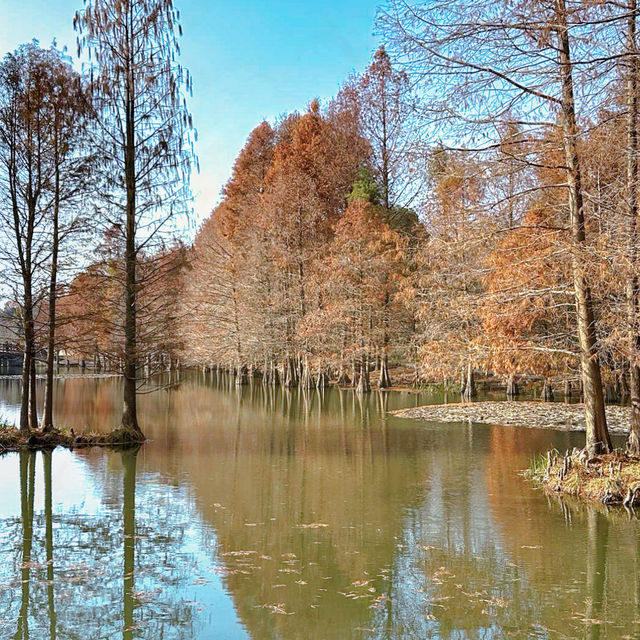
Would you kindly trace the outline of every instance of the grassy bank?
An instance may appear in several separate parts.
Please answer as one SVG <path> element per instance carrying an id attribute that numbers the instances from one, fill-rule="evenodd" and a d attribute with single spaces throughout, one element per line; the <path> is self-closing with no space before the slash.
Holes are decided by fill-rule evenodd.
<path id="1" fill-rule="evenodd" d="M 551 494 L 575 497 L 585 501 L 599 502 L 609 505 L 619 504 L 628 507 L 640 507 L 640 459 L 620 451 L 597 456 L 589 456 L 585 450 L 574 449 L 561 455 L 556 449 L 535 458 L 525 475 L 543 487 L 546 492 Z"/>
<path id="2" fill-rule="evenodd" d="M 6 426 L 0 426 L 0 454 L 24 450 L 51 449 L 62 447 L 70 449 L 83 448 L 97 446 L 118 448 L 141 444 L 141 442 L 132 439 L 126 431 L 120 429 L 107 433 L 100 433 L 88 432 L 76 434 L 73 429 L 65 430 L 55 430 L 45 433 L 38 431 L 33 431 L 28 434 L 24 434 L 14 427 Z"/>

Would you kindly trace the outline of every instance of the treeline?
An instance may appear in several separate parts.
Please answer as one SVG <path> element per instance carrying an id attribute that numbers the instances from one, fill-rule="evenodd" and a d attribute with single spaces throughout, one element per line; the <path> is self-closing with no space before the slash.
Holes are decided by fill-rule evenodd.
<path id="1" fill-rule="evenodd" d="M 390 387 L 389 356 L 404 360 L 411 358 L 412 315 L 398 297 L 415 251 L 416 214 L 395 203 L 399 184 L 394 176 L 401 160 L 398 147 L 405 134 L 403 100 L 408 87 L 405 74 L 393 72 L 387 52 L 380 50 L 366 76 L 353 80 L 324 110 L 315 100 L 305 113 L 286 116 L 274 127 L 264 121 L 251 134 L 234 167 L 233 176 L 224 189 L 223 200 L 200 230 L 193 248 L 184 299 L 190 310 L 184 326 L 185 351 L 188 362 L 221 365 L 234 371 L 239 384 L 258 371 L 265 382 L 308 388 L 327 385 L 331 379 L 353 384 L 365 391 L 370 389 L 370 371 L 378 370 L 378 386 Z M 365 119 L 381 137 L 376 149 L 363 124 Z M 380 111 L 378 101 L 388 101 Z"/>
<path id="2" fill-rule="evenodd" d="M 337 380 L 368 390 L 373 370 L 379 387 L 390 386 L 389 363 L 412 364 L 421 381 L 461 381 L 467 395 L 474 393 L 474 371 L 485 370 L 503 378 L 513 394 L 521 376 L 543 376 L 547 397 L 560 388 L 580 390 L 585 402 L 588 448 L 593 452 L 611 449 L 604 409 L 604 395 L 630 396 L 634 412 L 630 448 L 640 448 L 640 326 L 638 319 L 638 73 L 635 2 L 605 3 L 552 1 L 514 3 L 492 0 L 473 3 L 438 0 L 427 3 L 392 2 L 381 14 L 379 26 L 387 41 L 363 76 L 350 78 L 337 97 L 323 109 L 313 101 L 307 112 L 282 118 L 276 125 L 259 124 L 239 157 L 221 202 L 199 232 L 191 254 L 184 295 L 188 321 L 184 323 L 185 360 L 205 366 L 218 365 L 232 369 L 239 383 L 257 372 L 265 381 L 307 387 Z"/>

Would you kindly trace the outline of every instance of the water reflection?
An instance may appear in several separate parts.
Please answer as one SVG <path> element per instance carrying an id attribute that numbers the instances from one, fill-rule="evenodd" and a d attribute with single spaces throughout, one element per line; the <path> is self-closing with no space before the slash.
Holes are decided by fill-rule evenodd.
<path id="1" fill-rule="evenodd" d="M 33 520 L 35 477 L 35 453 L 23 452 L 19 454 L 20 460 L 20 484 L 21 506 L 22 538 L 21 579 L 21 603 L 15 639 L 27 640 L 29 636 L 29 622 L 28 617 L 32 543 L 33 537 Z"/>
<path id="2" fill-rule="evenodd" d="M 53 514 L 52 503 L 53 499 L 52 484 L 52 451 L 44 451 L 42 454 L 43 462 L 45 505 L 45 536 L 47 579 L 47 597 L 49 624 L 49 634 L 50 640 L 55 640 L 56 636 L 56 621 L 54 591 L 53 537 Z"/>
<path id="3" fill-rule="evenodd" d="M 255 384 L 239 390 L 219 376 L 184 376 L 179 387 L 140 397 L 144 428 L 153 440 L 139 451 L 5 455 L 0 461 L 0 637 L 33 638 L 336 638 L 603 638 L 638 637 L 638 576 L 640 532 L 638 521 L 627 514 L 556 502 L 533 490 L 518 473 L 536 451 L 578 445 L 582 435 L 474 425 L 445 425 L 398 420 L 386 412 L 427 399 L 411 394 L 356 394 L 332 389 L 302 393 Z M 60 421 L 109 429 L 119 412 L 119 380 L 66 380 L 56 389 Z M 10 410 L 13 390 L 5 390 L 4 402 Z"/>
<path id="4" fill-rule="evenodd" d="M 123 484 L 123 527 L 124 533 L 123 606 L 123 640 L 129 640 L 133 639 L 134 623 L 134 605 L 135 583 L 134 577 L 135 549 L 135 494 L 137 449 L 123 451 L 121 454 L 124 471 Z"/>

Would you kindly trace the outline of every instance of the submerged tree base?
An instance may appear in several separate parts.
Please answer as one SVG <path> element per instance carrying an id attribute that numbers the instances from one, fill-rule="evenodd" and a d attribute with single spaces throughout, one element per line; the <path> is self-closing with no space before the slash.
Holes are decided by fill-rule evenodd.
<path id="1" fill-rule="evenodd" d="M 53 430 L 48 432 L 34 431 L 28 434 L 24 434 L 14 427 L 0 428 L 0 454 L 14 451 L 44 449 L 53 449 L 60 446 L 69 449 L 84 448 L 97 446 L 101 447 L 122 448 L 140 445 L 145 441 L 136 434 L 123 428 L 119 428 L 109 433 L 100 433 L 88 432 L 76 434 L 73 429 L 66 431 Z"/>
<path id="2" fill-rule="evenodd" d="M 623 505 L 630 508 L 640 506 L 640 458 L 618 450 L 608 454 L 590 456 L 586 450 L 574 449 L 561 455 L 557 450 L 548 451 L 546 455 L 537 457 L 525 475 L 543 487 L 546 493 L 558 496 L 569 496 L 592 502 L 598 502 L 608 505 Z"/>

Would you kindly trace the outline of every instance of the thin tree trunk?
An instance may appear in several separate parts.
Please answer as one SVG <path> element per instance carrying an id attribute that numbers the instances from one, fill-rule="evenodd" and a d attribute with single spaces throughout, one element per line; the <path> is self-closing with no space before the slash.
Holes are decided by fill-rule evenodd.
<path id="1" fill-rule="evenodd" d="M 44 433 L 53 430 L 53 393 L 55 346 L 56 306 L 57 275 L 59 242 L 59 216 L 60 194 L 60 175 L 58 157 L 58 139 L 57 130 L 54 136 L 54 152 L 56 160 L 52 239 L 51 269 L 49 287 L 49 307 L 46 374 L 43 415 L 41 428 Z"/>
<path id="2" fill-rule="evenodd" d="M 379 388 L 390 388 L 392 385 L 390 377 L 388 370 L 388 355 L 385 351 L 381 359 L 380 370 Z"/>
<path id="3" fill-rule="evenodd" d="M 475 377 L 473 367 L 470 360 L 467 365 L 466 378 L 464 385 L 462 393 L 464 399 L 468 401 L 477 396 L 477 391 L 475 381 Z"/>
<path id="4" fill-rule="evenodd" d="M 508 379 L 507 386 L 507 395 L 510 399 L 519 395 L 519 391 L 517 383 L 514 375 L 510 375 Z"/>
<path id="5" fill-rule="evenodd" d="M 30 429 L 38 429 L 37 401 L 36 390 L 36 363 L 35 352 L 32 351 L 32 354 L 30 364 L 30 392 L 29 396 L 30 416 Z"/>
<path id="6" fill-rule="evenodd" d="M 584 254 L 586 240 L 581 173 L 577 148 L 577 132 L 569 36 L 566 18 L 565 0 L 556 0 L 558 24 L 559 71 L 562 85 L 562 113 L 563 135 L 567 181 L 569 189 L 569 206 L 572 237 L 572 264 L 574 289 L 577 315 L 577 325 L 581 354 L 581 366 L 583 383 L 586 426 L 586 445 L 591 455 L 611 450 L 612 446 L 607 427 L 600 366 L 596 341 L 595 321 L 591 294 L 586 275 L 586 260 Z"/>
<path id="7" fill-rule="evenodd" d="M 368 392 L 371 390 L 370 381 L 368 360 L 367 356 L 363 354 L 361 358 L 360 365 L 360 369 L 358 382 L 357 387 L 358 392 Z"/>
<path id="8" fill-rule="evenodd" d="M 629 340 L 630 353 L 629 358 L 630 380 L 631 416 L 630 430 L 627 445 L 628 450 L 635 455 L 640 455 L 640 336 L 638 324 L 639 298 L 639 291 L 637 270 L 638 236 L 637 222 L 638 212 L 638 138 L 637 123 L 638 101 L 638 76 L 636 32 L 636 0 L 629 0 L 628 37 L 629 70 L 627 80 L 627 208 L 629 237 L 628 242 L 629 262 L 631 273 L 627 283 L 627 293 Z"/>
<path id="9" fill-rule="evenodd" d="M 20 431 L 24 434 L 29 434 L 29 401 L 30 379 L 31 361 L 30 350 L 27 338 L 26 339 L 27 330 L 25 321 L 25 335 L 23 359 L 22 380 L 20 419 Z"/>
<path id="10" fill-rule="evenodd" d="M 124 163 L 126 190 L 125 261 L 125 316 L 124 382 L 122 426 L 131 440 L 143 440 L 144 437 L 138 423 L 137 408 L 137 371 L 138 365 L 137 342 L 137 295 L 136 268 L 137 264 L 136 239 L 136 178 L 135 155 L 135 112 L 134 93 L 132 85 L 133 80 L 130 75 L 126 89 L 126 137 L 124 153 Z M 125 54 L 129 59 L 133 54 L 128 50 Z"/>

